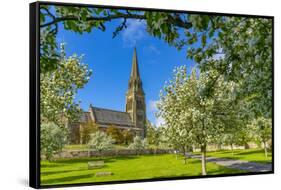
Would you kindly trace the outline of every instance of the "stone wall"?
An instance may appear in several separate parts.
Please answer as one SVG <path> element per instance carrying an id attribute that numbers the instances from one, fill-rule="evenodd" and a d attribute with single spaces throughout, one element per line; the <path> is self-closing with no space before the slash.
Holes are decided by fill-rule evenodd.
<path id="1" fill-rule="evenodd" d="M 121 149 L 119 150 L 109 150 L 103 151 L 100 153 L 97 151 L 79 150 L 66 150 L 56 154 L 54 157 L 55 158 L 83 158 L 87 157 L 106 156 L 118 156 L 125 155 L 123 156 L 131 155 L 135 155 L 140 154 L 138 155 L 153 154 L 165 154 L 174 152 L 172 150 L 162 149 L 146 149 L 138 151 L 130 149 Z"/>

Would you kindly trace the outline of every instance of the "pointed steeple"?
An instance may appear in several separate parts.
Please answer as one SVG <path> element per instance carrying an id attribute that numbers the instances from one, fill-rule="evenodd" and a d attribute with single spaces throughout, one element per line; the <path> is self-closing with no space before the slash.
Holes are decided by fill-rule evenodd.
<path id="1" fill-rule="evenodd" d="M 139 136 L 145 137 L 145 130 L 146 114 L 145 95 L 142 86 L 142 82 L 140 76 L 138 65 L 138 62 L 136 48 L 134 48 L 132 63 L 132 68 L 130 77 L 128 85 L 128 90 L 126 94 L 126 112 L 130 114 L 130 117 L 133 124 L 136 128 L 140 129 L 138 133 Z"/>
<path id="2" fill-rule="evenodd" d="M 132 62 L 131 78 L 135 79 L 140 78 L 138 65 L 138 61 L 137 56 L 136 48 L 135 46 L 134 50 Z"/>

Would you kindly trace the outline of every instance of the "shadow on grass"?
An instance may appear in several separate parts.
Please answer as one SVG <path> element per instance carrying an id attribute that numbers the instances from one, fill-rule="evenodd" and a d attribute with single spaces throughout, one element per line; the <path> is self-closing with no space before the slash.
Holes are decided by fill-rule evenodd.
<path id="1" fill-rule="evenodd" d="M 213 156 L 209 156 L 206 158 L 210 161 L 214 161 L 225 160 L 225 161 L 230 160 L 238 160 L 239 158 L 232 156 L 234 157 L 229 156 L 219 157 Z"/>
<path id="2" fill-rule="evenodd" d="M 207 166 L 207 175 L 214 176 L 224 174 L 238 174 L 247 173 L 247 171 L 245 171 L 234 169 L 230 169 L 222 166 L 218 166 L 218 168 L 214 169 L 209 169 Z M 196 174 L 187 174 L 174 175 L 170 175 L 160 176 L 152 177 L 153 179 L 162 178 L 169 178 L 186 177 L 198 177 L 202 176 L 200 172 Z M 197 161 L 191 161 L 194 162 L 199 162 Z"/>
<path id="3" fill-rule="evenodd" d="M 106 163 L 114 162 L 120 160 L 125 160 L 134 159 L 138 157 L 136 156 L 127 156 L 121 157 L 123 156 L 119 156 L 115 157 L 97 157 L 83 158 L 65 159 L 60 159 L 50 162 L 50 164 L 54 164 L 56 165 L 51 165 L 51 167 L 61 166 L 58 164 L 68 164 L 83 163 L 93 161 L 104 161 Z M 49 164 L 43 164 L 40 166 L 45 167 L 49 167 Z"/>
<path id="4" fill-rule="evenodd" d="M 94 176 L 94 172 L 93 174 L 87 174 L 83 175 L 71 176 L 58 178 L 52 179 L 43 180 L 40 182 L 44 185 L 46 185 L 57 184 L 66 182 L 71 183 L 72 181 L 79 180 L 86 178 L 89 178 Z"/>
<path id="5" fill-rule="evenodd" d="M 53 168 L 65 166 L 65 164 L 56 164 L 58 163 L 51 161 L 53 162 L 50 162 L 47 164 L 42 163 L 40 164 L 41 168 Z"/>
<path id="6" fill-rule="evenodd" d="M 42 176 L 55 175 L 53 174 L 67 173 L 81 171 L 85 171 L 89 170 L 85 167 L 82 168 L 81 166 L 81 169 L 71 170 L 57 171 L 44 171 L 40 173 Z M 105 166 L 103 167 L 107 167 L 109 166 Z"/>
<path id="7" fill-rule="evenodd" d="M 255 154 L 259 153 L 264 154 L 263 150 L 256 150 L 254 151 L 250 151 L 235 153 L 238 155 L 248 155 Z M 271 152 L 267 152 L 270 154 L 271 154 Z"/>
<path id="8" fill-rule="evenodd" d="M 106 164 L 101 167 L 94 168 L 88 169 L 87 163 L 86 162 L 84 167 L 82 166 L 74 170 L 70 170 L 56 171 L 42 171 L 39 173 L 43 176 L 54 175 L 54 174 L 67 173 L 76 172 L 80 171 L 78 172 L 89 171 L 95 171 L 99 169 L 102 169 L 109 168 L 108 164 L 107 166 Z"/>
<path id="9" fill-rule="evenodd" d="M 135 159 L 139 157 L 140 156 L 123 156 L 125 157 L 121 156 L 117 156 L 119 157 L 113 157 L 117 160 L 126 160 Z"/>
<path id="10" fill-rule="evenodd" d="M 222 166 L 216 165 L 219 167 L 216 169 L 208 169 L 207 167 L 207 171 L 208 175 L 214 175 L 229 174 L 236 174 L 243 173 L 247 173 L 247 172 L 242 170 L 229 168 Z"/>
<path id="11" fill-rule="evenodd" d="M 40 172 L 41 176 L 46 176 L 55 174 L 66 173 L 77 171 L 80 171 L 78 170 L 68 170 L 64 171 L 50 171 Z"/>
<path id="12" fill-rule="evenodd" d="M 114 161 L 113 158 L 102 158 L 96 157 L 93 157 L 89 158 L 75 158 L 59 159 L 52 162 L 50 163 L 58 164 L 56 163 L 65 164 L 71 164 L 80 163 L 84 163 L 92 161 L 99 161 L 103 160 L 105 162 L 112 162 Z"/>

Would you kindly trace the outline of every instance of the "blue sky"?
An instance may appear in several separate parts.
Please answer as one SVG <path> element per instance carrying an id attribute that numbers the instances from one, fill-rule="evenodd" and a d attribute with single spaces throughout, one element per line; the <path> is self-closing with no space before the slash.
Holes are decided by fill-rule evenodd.
<path id="1" fill-rule="evenodd" d="M 112 39 L 112 34 L 115 28 L 121 20 L 116 20 L 106 24 L 106 31 L 102 32 L 98 30 L 94 30 L 90 33 L 78 34 L 71 31 L 64 30 L 62 26 L 60 26 L 57 38 L 58 42 L 65 42 L 67 55 L 75 54 L 80 55 L 84 54 L 83 63 L 88 64 L 93 71 L 91 78 L 84 88 L 79 90 L 76 99 L 81 101 L 81 106 L 84 110 L 88 110 L 89 105 L 91 102 L 94 106 L 122 111 L 125 111 L 125 97 L 128 85 L 128 81 L 130 76 L 131 66 L 134 46 L 137 48 L 137 52 L 141 77 L 145 94 L 146 102 L 147 116 L 150 121 L 158 126 L 162 119 L 157 118 L 153 115 L 156 111 L 155 103 L 159 100 L 159 92 L 163 87 L 164 83 L 172 77 L 172 72 L 175 67 L 185 64 L 190 71 L 194 64 L 192 61 L 186 59 L 186 49 L 179 51 L 175 48 L 170 46 L 163 41 L 149 35 L 145 30 L 145 23 L 137 20 L 128 20 L 128 27 L 117 36 L 116 38 Z"/>

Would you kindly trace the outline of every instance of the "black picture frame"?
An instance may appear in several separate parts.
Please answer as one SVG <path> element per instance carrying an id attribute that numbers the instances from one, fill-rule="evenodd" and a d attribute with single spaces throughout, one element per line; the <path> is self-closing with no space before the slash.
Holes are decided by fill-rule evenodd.
<path id="1" fill-rule="evenodd" d="M 133 7 L 117 6 L 101 5 L 87 4 L 71 3 L 49 2 L 42 2 L 38 2 L 30 3 L 29 15 L 30 15 L 29 23 L 30 39 L 29 43 L 30 45 L 29 50 L 30 54 L 29 77 L 30 78 L 29 85 L 29 183 L 30 187 L 37 188 L 67 187 L 94 185 L 111 184 L 131 183 L 140 182 L 147 182 L 158 181 L 190 179 L 204 178 L 225 177 L 252 175 L 274 174 L 274 162 L 275 164 L 274 155 L 274 17 L 272 16 L 226 13 L 206 12 L 182 10 L 163 9 L 149 8 Z M 225 174 L 201 176 L 181 177 L 173 177 L 148 179 L 121 181 L 98 182 L 88 183 L 57 185 L 52 185 L 42 186 L 40 183 L 40 17 L 40 12 L 39 10 L 41 5 L 50 5 L 84 7 L 88 7 L 118 9 L 149 11 L 178 12 L 176 13 L 190 13 L 214 15 L 225 16 L 246 17 L 272 19 L 272 69 L 272 143 L 272 171 L 264 172 L 251 172 L 239 174 Z"/>

